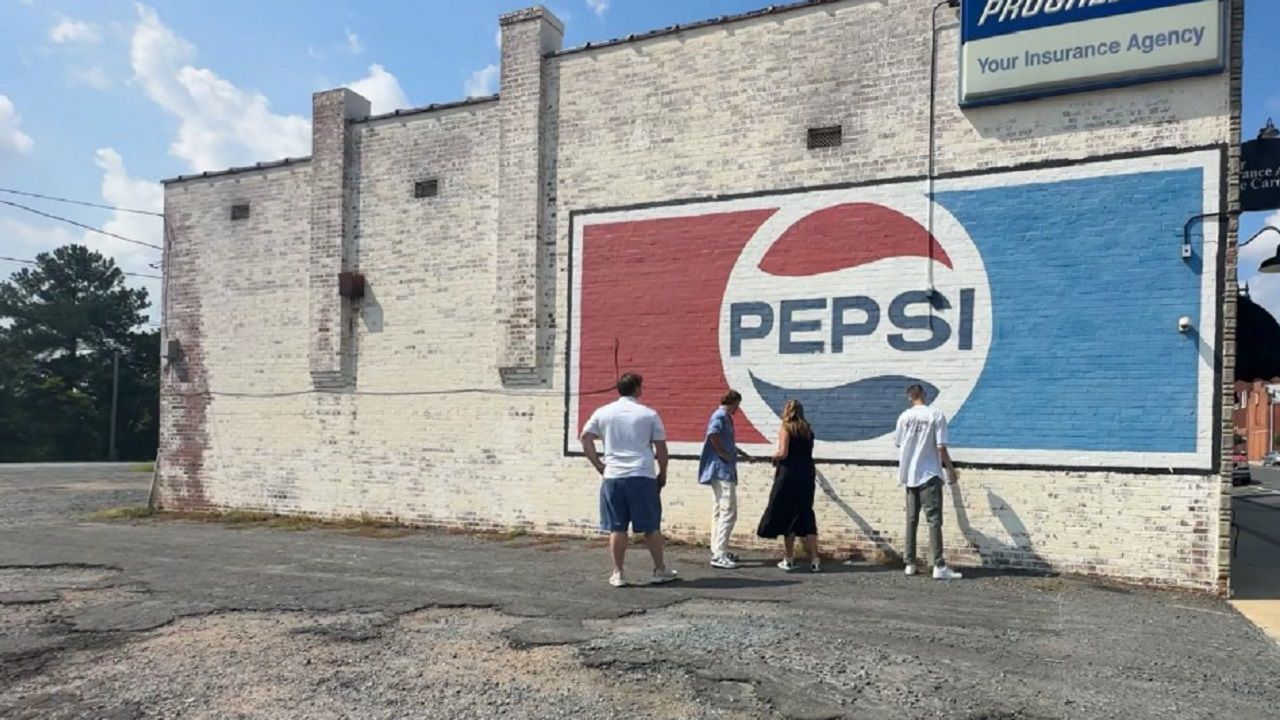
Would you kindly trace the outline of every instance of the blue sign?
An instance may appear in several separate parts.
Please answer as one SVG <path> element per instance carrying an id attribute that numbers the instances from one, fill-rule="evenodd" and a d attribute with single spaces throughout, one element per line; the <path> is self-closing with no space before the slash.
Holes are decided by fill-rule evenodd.
<path id="1" fill-rule="evenodd" d="M 1040 28 L 1198 2 L 1198 0 L 1082 0 L 964 0 L 962 7 L 962 42 Z"/>
<path id="2" fill-rule="evenodd" d="M 962 36 L 960 96 L 962 105 L 992 104 L 1037 96 L 1219 72 L 1225 67 L 1226 4 L 1220 0 L 965 0 L 962 6 Z"/>

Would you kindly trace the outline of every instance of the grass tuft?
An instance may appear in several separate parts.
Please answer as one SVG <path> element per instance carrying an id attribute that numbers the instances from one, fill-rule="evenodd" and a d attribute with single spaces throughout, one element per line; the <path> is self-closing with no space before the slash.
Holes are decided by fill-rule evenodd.
<path id="1" fill-rule="evenodd" d="M 210 515 L 209 519 L 214 522 L 220 522 L 233 525 L 263 523 L 267 523 L 274 520 L 280 516 L 269 513 L 257 511 L 234 510 L 224 512 Z"/>
<path id="2" fill-rule="evenodd" d="M 136 463 L 129 466 L 129 472 L 146 473 L 152 473 L 155 469 L 155 462 L 146 462 L 144 463 Z"/>
<path id="3" fill-rule="evenodd" d="M 105 520 L 129 520 L 146 518 L 154 516 L 157 512 L 145 506 L 121 506 L 123 507 L 108 508 L 96 511 L 87 516 L 90 520 L 104 521 Z"/>

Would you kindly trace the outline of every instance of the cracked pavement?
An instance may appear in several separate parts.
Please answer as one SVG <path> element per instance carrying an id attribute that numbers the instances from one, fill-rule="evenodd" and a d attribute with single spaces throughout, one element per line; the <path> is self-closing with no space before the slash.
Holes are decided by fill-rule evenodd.
<path id="1" fill-rule="evenodd" d="M 685 718 L 1059 718 L 1272 717 L 1280 702 L 1280 650 L 1224 603 L 1204 596 L 1135 590 L 1070 579 L 979 573 L 971 580 L 945 585 L 878 566 L 829 564 L 823 575 L 779 572 L 768 553 L 750 553 L 746 568 L 728 573 L 707 568 L 704 549 L 673 549 L 671 563 L 685 579 L 669 586 L 614 589 L 606 585 L 607 559 L 601 542 L 524 537 L 497 539 L 428 532 L 385 538 L 326 529 L 301 531 L 164 520 L 90 522 L 83 515 L 96 508 L 144 503 L 149 477 L 120 466 L 0 466 L 0 717 L 612 718 L 622 716 Z M 648 561 L 637 548 L 630 557 L 633 571 Z"/>

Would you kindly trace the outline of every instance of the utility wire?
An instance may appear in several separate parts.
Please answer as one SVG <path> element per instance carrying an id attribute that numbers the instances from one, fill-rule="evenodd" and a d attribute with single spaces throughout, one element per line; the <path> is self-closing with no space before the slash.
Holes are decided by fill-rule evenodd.
<path id="1" fill-rule="evenodd" d="M 0 256 L 0 261 L 6 261 L 30 265 L 39 265 L 37 261 L 4 256 Z M 121 274 L 128 276 L 162 280 L 163 276 L 149 274 L 129 272 L 121 270 Z"/>
<path id="2" fill-rule="evenodd" d="M 11 206 L 31 213 L 79 227 L 83 229 L 134 244 L 158 250 L 164 250 L 160 246 L 145 242 L 132 239 L 63 217 L 51 214 L 23 205 L 5 200 L 0 200 L 0 204 Z"/>
<path id="3" fill-rule="evenodd" d="M 116 206 L 83 201 L 22 191 L 6 188 L 0 188 L 0 192 L 5 193 L 53 201 L 90 207 L 113 210 L 123 212 L 160 217 L 164 217 L 163 213 L 126 208 Z"/>

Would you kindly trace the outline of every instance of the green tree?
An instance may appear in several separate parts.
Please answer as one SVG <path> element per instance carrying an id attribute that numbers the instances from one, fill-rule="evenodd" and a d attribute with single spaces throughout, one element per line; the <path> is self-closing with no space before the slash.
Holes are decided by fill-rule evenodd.
<path id="1" fill-rule="evenodd" d="M 112 385 L 112 356 L 121 353 L 117 446 L 123 459 L 146 459 L 154 456 L 158 397 L 158 333 L 135 332 L 149 303 L 146 290 L 126 287 L 123 273 L 112 260 L 81 245 L 69 245 L 37 256 L 35 267 L 21 269 L 0 285 L 0 461 L 98 460 L 107 457 Z"/>

